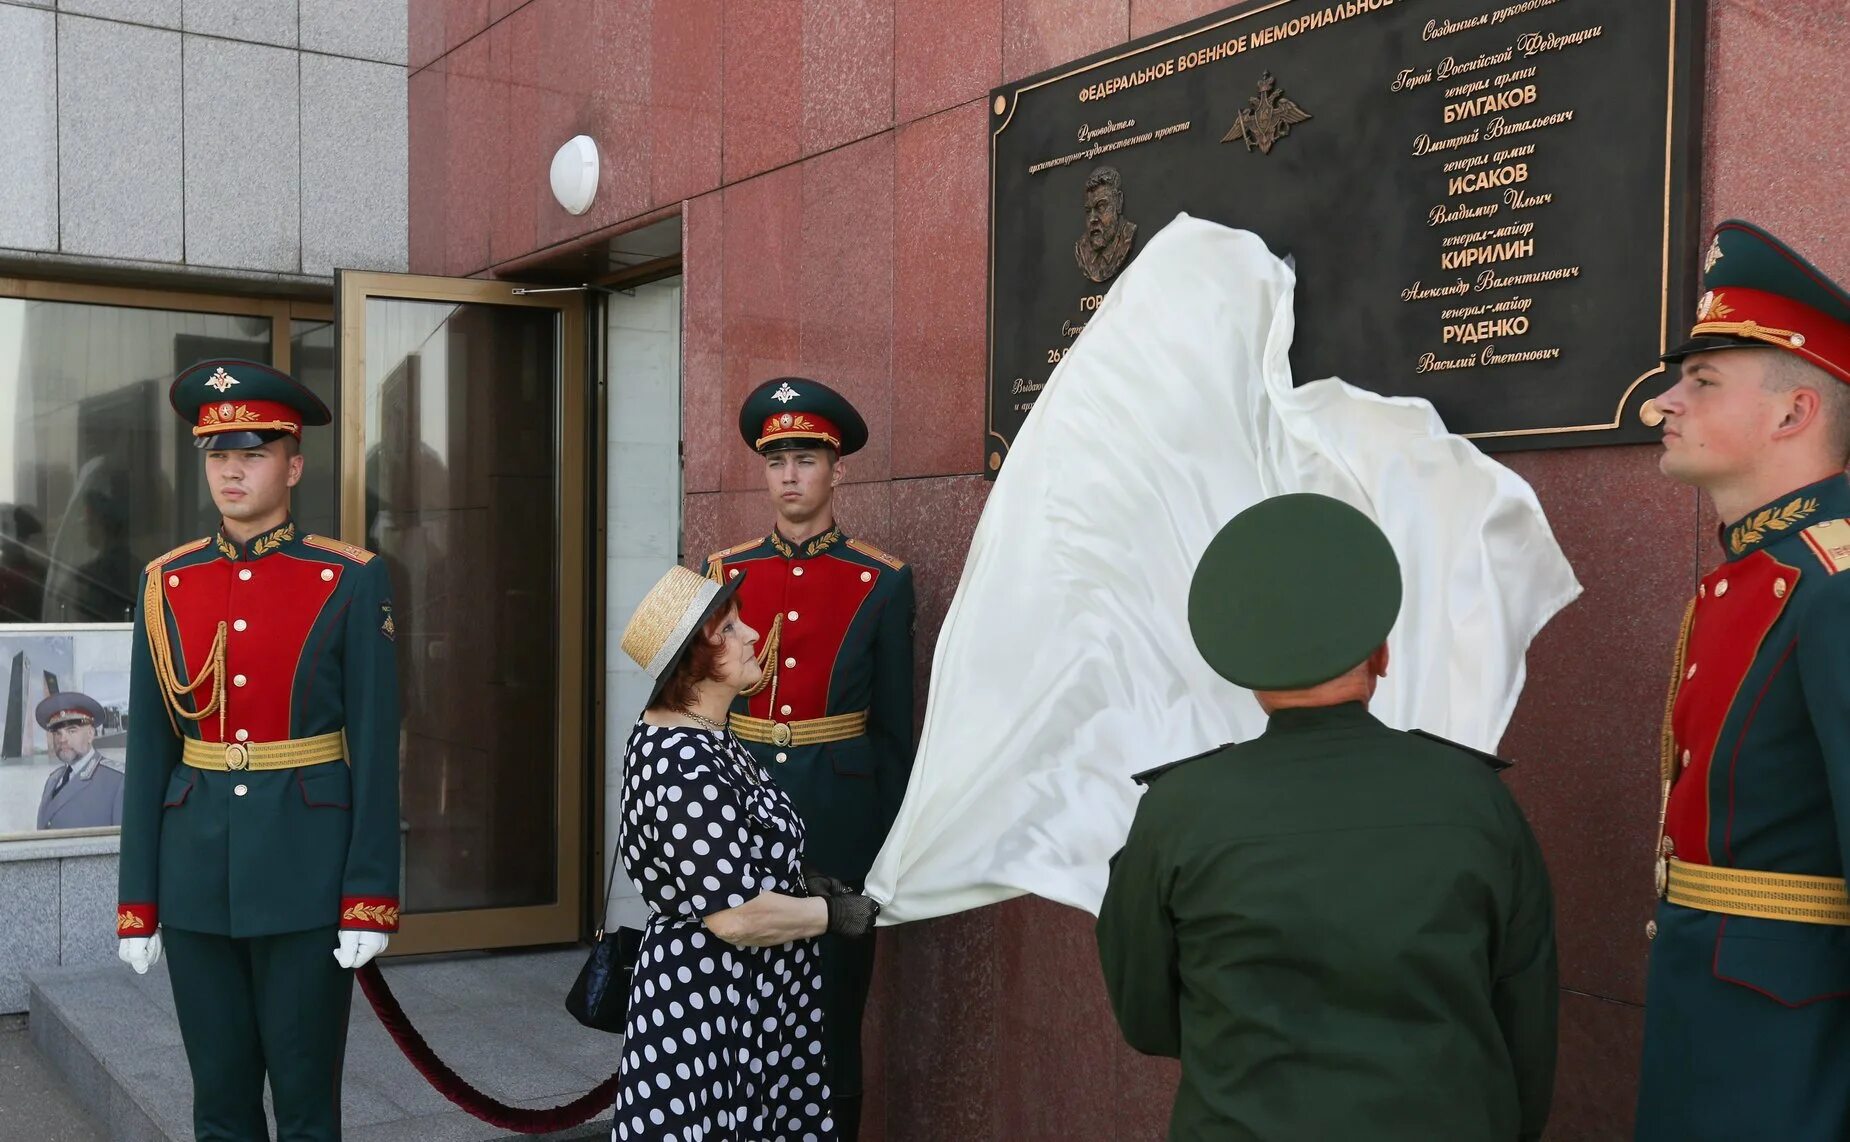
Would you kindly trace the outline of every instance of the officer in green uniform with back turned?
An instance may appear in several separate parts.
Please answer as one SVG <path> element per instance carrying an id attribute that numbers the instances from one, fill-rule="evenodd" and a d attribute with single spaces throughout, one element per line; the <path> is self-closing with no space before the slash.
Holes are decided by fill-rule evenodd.
<path id="1" fill-rule="evenodd" d="M 353 972 L 384 949 L 399 915 L 398 701 L 393 642 L 395 631 L 384 564 L 362 548 L 298 531 L 289 514 L 290 490 L 301 478 L 300 431 L 331 420 L 325 405 L 290 377 L 263 364 L 224 358 L 183 371 L 170 389 L 170 404 L 192 427 L 222 524 L 217 533 L 183 545 L 149 563 L 138 590 L 131 662 L 130 719 L 117 922 L 121 957 L 144 974 L 166 948 L 178 1021 L 193 1076 L 195 1136 L 202 1142 L 269 1138 L 262 1097 L 267 1073 L 280 1140 L 338 1139 L 341 1077 Z"/>
<path id="2" fill-rule="evenodd" d="M 1850 859 L 1850 486 L 1850 295 L 1782 242 L 1747 222 L 1725 221 L 1711 238 L 1692 339 L 1665 355 L 1678 379 L 1654 404 L 1663 417 L 1662 472 L 1707 494 L 1717 511 L 1723 562 L 1699 580 L 1677 649 L 1658 768 L 1656 888 L 1661 898 L 1652 921 L 1636 1136 L 1641 1140 L 1839 1142 L 1850 1137 L 1850 898 L 1844 878 Z"/>
<path id="3" fill-rule="evenodd" d="M 1497 777 L 1499 760 L 1431 736 L 1391 730 L 1368 712 L 1402 596 L 1398 562 L 1384 534 L 1360 512 L 1326 496 L 1295 494 L 1272 498 L 1240 514 L 1211 542 L 1194 575 L 1188 605 L 1195 645 L 1218 674 L 1255 692 L 1270 721 L 1263 736 L 1152 771 L 1124 847 L 1114 859 L 1096 930 L 1113 1009 L 1131 1047 L 1182 1061 L 1169 1137 L 1190 1140 L 1488 1142 L 1539 1139 L 1550 1107 L 1556 1050 L 1556 961 L 1550 888 L 1542 857 L 1519 808 Z"/>

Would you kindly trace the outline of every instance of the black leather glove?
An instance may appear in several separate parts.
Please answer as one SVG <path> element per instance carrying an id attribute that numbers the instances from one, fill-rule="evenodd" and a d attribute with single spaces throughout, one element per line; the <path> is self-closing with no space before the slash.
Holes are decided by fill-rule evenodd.
<path id="1" fill-rule="evenodd" d="M 862 938 L 869 934 L 880 911 L 880 903 L 865 895 L 851 893 L 827 896 L 825 900 L 828 917 L 827 932 L 848 938 Z"/>
<path id="2" fill-rule="evenodd" d="M 811 897 L 831 897 L 852 894 L 855 890 L 847 882 L 820 872 L 812 866 L 805 865 L 802 872 L 806 894 Z"/>

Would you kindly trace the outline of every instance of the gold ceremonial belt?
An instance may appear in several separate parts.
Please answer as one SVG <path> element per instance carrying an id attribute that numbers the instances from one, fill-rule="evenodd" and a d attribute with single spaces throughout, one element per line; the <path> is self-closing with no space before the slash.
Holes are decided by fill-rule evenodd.
<path id="1" fill-rule="evenodd" d="M 850 739 L 866 734 L 868 713 L 863 711 L 814 719 L 786 722 L 763 719 L 735 713 L 730 716 L 730 727 L 736 736 L 746 741 L 783 747 L 822 744 Z"/>
<path id="2" fill-rule="evenodd" d="M 1801 874 L 1772 873 L 1688 863 L 1673 858 L 1668 861 L 1667 901 L 1686 907 L 1736 916 L 1850 927 L 1850 896 L 1845 879 Z"/>
<path id="3" fill-rule="evenodd" d="M 240 742 L 218 743 L 189 738 L 184 741 L 182 761 L 192 768 L 215 771 L 260 771 L 290 769 L 344 759 L 347 755 L 343 731 L 313 737 L 272 742 Z"/>

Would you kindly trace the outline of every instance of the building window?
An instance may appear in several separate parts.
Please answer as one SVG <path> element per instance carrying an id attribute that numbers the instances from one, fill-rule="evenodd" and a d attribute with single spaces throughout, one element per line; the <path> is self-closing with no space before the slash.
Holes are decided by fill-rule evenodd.
<path id="1" fill-rule="evenodd" d="M 0 837 L 114 825 L 102 798 L 86 797 L 82 809 L 72 807 L 76 783 L 97 777 L 85 757 L 62 757 L 81 744 L 120 766 L 126 741 L 127 667 L 135 588 L 143 565 L 172 547 L 211 532 L 218 524 L 190 431 L 168 407 L 167 389 L 177 372 L 204 358 L 241 357 L 289 368 L 289 357 L 300 356 L 303 380 L 339 414 L 329 307 L 277 299 L 236 298 L 0 279 L 0 688 Z M 310 464 L 297 498 L 298 517 L 309 530 L 334 531 L 338 498 L 337 432 L 304 443 Z M 75 692 L 93 701 L 104 713 L 88 735 L 41 726 L 39 705 L 53 694 Z"/>

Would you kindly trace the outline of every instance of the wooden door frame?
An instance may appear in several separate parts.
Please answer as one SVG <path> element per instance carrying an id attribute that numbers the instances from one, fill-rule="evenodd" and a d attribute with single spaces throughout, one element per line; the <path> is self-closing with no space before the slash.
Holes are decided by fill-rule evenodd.
<path id="1" fill-rule="evenodd" d="M 583 912 L 586 833 L 584 829 L 587 666 L 585 634 L 592 611 L 587 593 L 585 508 L 588 477 L 584 426 L 579 417 L 587 407 L 584 296 L 566 291 L 522 296 L 515 282 L 358 271 L 337 271 L 335 315 L 343 408 L 341 447 L 341 532 L 346 542 L 365 545 L 365 300 L 375 298 L 548 309 L 559 316 L 554 447 L 558 471 L 556 578 L 557 754 L 555 760 L 555 899 L 550 904 L 405 914 L 390 952 L 408 954 L 568 943 L 579 939 Z"/>

